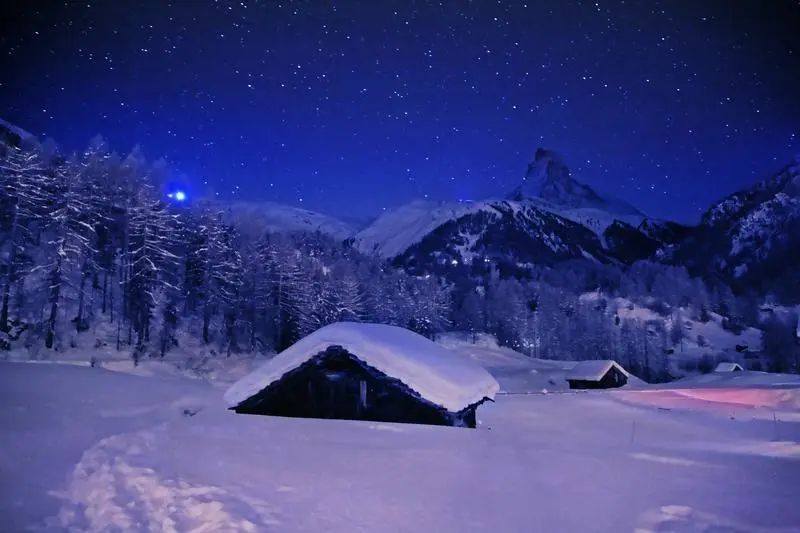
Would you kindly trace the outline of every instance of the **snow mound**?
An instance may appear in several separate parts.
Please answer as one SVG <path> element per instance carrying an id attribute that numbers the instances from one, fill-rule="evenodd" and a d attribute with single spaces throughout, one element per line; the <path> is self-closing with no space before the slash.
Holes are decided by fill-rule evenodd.
<path id="1" fill-rule="evenodd" d="M 631 375 L 620 365 L 612 360 L 591 360 L 587 361 L 582 361 L 577 364 L 566 374 L 566 380 L 598 381 L 613 367 L 615 367 L 627 377 Z"/>
<path id="2" fill-rule="evenodd" d="M 570 390 L 564 376 L 576 363 L 572 361 L 548 360 L 529 357 L 508 347 L 500 346 L 492 335 L 485 333 L 450 332 L 438 335 L 436 342 L 475 362 L 487 370 L 499 382 L 501 394 L 535 394 L 551 392 L 564 392 Z"/>
<path id="3" fill-rule="evenodd" d="M 500 386 L 490 374 L 478 365 L 456 353 L 432 342 L 417 334 L 399 327 L 376 324 L 341 322 L 324 327 L 302 339 L 250 374 L 238 381 L 223 396 L 228 406 L 235 407 L 323 351 L 332 346 L 340 346 L 351 354 L 384 374 L 398 379 L 425 399 L 450 411 L 457 412 L 486 398 L 492 399 Z"/>

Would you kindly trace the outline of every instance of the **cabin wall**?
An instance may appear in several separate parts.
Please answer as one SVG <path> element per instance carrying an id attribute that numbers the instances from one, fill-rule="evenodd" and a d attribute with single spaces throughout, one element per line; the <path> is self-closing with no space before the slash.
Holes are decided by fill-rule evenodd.
<path id="1" fill-rule="evenodd" d="M 581 380 L 569 380 L 570 389 L 602 389 L 617 388 L 623 386 L 627 383 L 627 377 L 615 367 L 612 367 L 599 381 Z"/>
<path id="2" fill-rule="evenodd" d="M 414 391 L 398 380 L 390 377 L 367 365 L 340 347 L 331 347 L 284 376 L 234 409 L 238 413 L 311 418 L 366 420 L 386 422 L 398 422 L 469 427 L 475 427 L 475 412 L 477 405 L 470 406 L 458 413 L 454 413 L 423 399 Z"/>

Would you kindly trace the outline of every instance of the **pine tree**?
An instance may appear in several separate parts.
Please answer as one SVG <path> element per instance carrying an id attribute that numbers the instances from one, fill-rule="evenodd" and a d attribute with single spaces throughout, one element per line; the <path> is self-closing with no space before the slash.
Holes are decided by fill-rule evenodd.
<path id="1" fill-rule="evenodd" d="M 178 216 L 169 212 L 163 202 L 156 198 L 152 187 L 145 185 L 140 188 L 137 195 L 130 201 L 127 211 L 127 243 L 124 268 L 127 272 L 125 283 L 127 298 L 127 310 L 126 314 L 137 337 L 136 344 L 141 350 L 150 338 L 150 329 L 154 309 L 161 303 L 165 296 L 165 291 L 178 291 L 173 274 L 179 258 L 172 252 L 176 239 L 178 223 Z"/>
<path id="2" fill-rule="evenodd" d="M 45 329 L 45 346 L 50 349 L 54 345 L 57 314 L 69 270 L 81 268 L 88 260 L 91 250 L 90 245 L 94 228 L 85 187 L 80 178 L 80 172 L 75 164 L 66 163 L 56 167 L 51 185 L 53 189 L 52 206 L 48 218 L 48 228 L 51 239 L 48 243 L 51 250 L 48 263 L 38 267 L 49 270 L 49 294 L 50 310 Z M 79 294 L 79 300 L 83 303 L 83 295 Z"/>
<path id="3" fill-rule="evenodd" d="M 26 274 L 25 269 L 31 262 L 27 255 L 27 246 L 36 244 L 52 198 L 52 180 L 38 151 L 8 146 L 0 162 L 0 204 L 3 213 L 1 255 L 3 259 L 2 268 L 2 302 L 0 306 L 0 331 L 9 331 L 10 294 L 15 286 L 19 287 Z"/>

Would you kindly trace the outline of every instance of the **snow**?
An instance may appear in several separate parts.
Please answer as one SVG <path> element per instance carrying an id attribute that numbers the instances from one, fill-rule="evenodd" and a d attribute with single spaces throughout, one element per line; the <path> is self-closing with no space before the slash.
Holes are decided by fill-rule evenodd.
<path id="1" fill-rule="evenodd" d="M 551 208 L 551 211 L 586 227 L 595 233 L 605 247 L 604 233 L 615 221 L 621 221 L 630 225 L 634 228 L 638 227 L 646 217 L 641 214 L 633 214 L 619 213 L 591 207 L 583 207 L 585 208 L 555 209 Z"/>
<path id="2" fill-rule="evenodd" d="M 625 369 L 613 360 L 591 360 L 587 361 L 582 361 L 576 364 L 567 374 L 566 380 L 597 381 L 601 380 L 606 373 L 613 367 L 617 369 L 627 377 L 629 374 Z"/>
<path id="3" fill-rule="evenodd" d="M 474 431 L 422 425 L 239 416 L 225 409 L 219 390 L 197 381 L 123 375 L 94 368 L 4 363 L 0 367 L 0 478 L 14 483 L 0 483 L 0 512 L 5 530 L 138 531 L 417 531 L 466 532 L 488 531 L 796 531 L 800 518 L 795 489 L 800 475 L 800 422 L 785 411 L 692 398 L 669 390 L 623 390 L 539 395 L 506 395 L 479 410 L 480 426 Z M 786 376 L 760 376 L 777 387 Z"/>
<path id="4" fill-rule="evenodd" d="M 439 202 L 416 200 L 410 203 L 388 211 L 379 216 L 372 224 L 358 233 L 355 238 L 355 245 L 364 254 L 375 254 L 383 258 L 391 258 L 401 254 L 414 244 L 418 242 L 435 229 L 446 222 L 485 208 L 485 202 L 473 203 Z"/>
<path id="5" fill-rule="evenodd" d="M 199 381 L 185 379 L 131 376 L 95 368 L 55 364 L 0 363 L 0 446 L 4 450 L 0 457 L 0 512 L 4 531 L 21 531 L 36 523 L 35 529 L 66 529 L 37 523 L 58 513 L 62 501 L 55 491 L 60 490 L 84 454 L 102 439 L 160 424 L 170 419 L 181 418 L 184 409 L 197 410 L 220 401 L 208 392 L 214 390 Z"/>
<path id="6" fill-rule="evenodd" d="M 729 362 L 721 362 L 717 364 L 717 365 L 714 371 L 717 372 L 724 372 L 743 371 L 742 367 L 737 363 Z"/>
<path id="7" fill-rule="evenodd" d="M 766 257 L 774 240 L 780 240 L 787 225 L 786 219 L 790 217 L 790 213 L 800 213 L 800 198 L 793 198 L 782 192 L 778 192 L 774 197 L 758 205 L 739 220 L 731 236 L 730 256 L 739 256 L 749 251 L 756 259 L 762 259 Z"/>
<path id="8" fill-rule="evenodd" d="M 377 324 L 339 322 L 324 327 L 302 339 L 233 385 L 225 394 L 225 401 L 231 408 L 236 406 L 331 346 L 340 346 L 363 362 L 389 376 L 398 379 L 425 399 L 452 412 L 457 412 L 486 398 L 492 399 L 499 387 L 494 378 L 480 366 L 453 352 L 436 344 L 413 332 L 399 327 Z"/>
<path id="9" fill-rule="evenodd" d="M 383 258 L 392 258 L 401 254 L 442 225 L 465 215 L 482 211 L 494 213 L 499 209 L 505 210 L 509 209 L 515 213 L 524 212 L 533 219 L 539 217 L 535 210 L 542 210 L 585 226 L 597 235 L 601 242 L 605 245 L 603 232 L 618 219 L 636 227 L 646 218 L 640 213 L 622 208 L 618 211 L 613 209 L 613 204 L 609 204 L 607 210 L 597 207 L 570 207 L 559 205 L 538 197 L 528 197 L 521 201 L 514 201 L 491 198 L 475 202 L 438 202 L 423 200 L 416 200 L 383 213 L 371 224 L 356 234 L 355 245 L 364 254 L 375 254 Z M 545 243 L 556 252 L 565 246 L 552 236 L 544 235 Z"/>
<path id="10" fill-rule="evenodd" d="M 354 227 L 347 223 L 327 215 L 301 208 L 270 202 L 247 202 L 241 201 L 227 205 L 226 214 L 232 221 L 236 222 L 241 231 L 246 232 L 254 231 L 261 232 L 287 233 L 292 232 L 321 232 L 339 240 L 343 240 L 352 237 L 356 231 Z"/>
<path id="11" fill-rule="evenodd" d="M 472 334 L 463 332 L 442 333 L 435 341 L 457 352 L 481 365 L 495 377 L 500 385 L 500 394 L 525 394 L 559 392 L 569 391 L 569 385 L 566 380 L 568 374 L 578 363 L 574 361 L 550 360 L 529 357 L 506 347 L 500 346 L 494 337 L 485 333 Z M 626 372 L 628 376 L 627 388 L 647 386 L 645 382 Z"/>
<path id="12" fill-rule="evenodd" d="M 620 319 L 631 319 L 643 324 L 653 321 L 662 322 L 666 328 L 671 328 L 674 320 L 681 320 L 684 325 L 684 338 L 678 343 L 672 346 L 675 352 L 669 356 L 670 363 L 676 363 L 670 370 L 675 373 L 681 372 L 678 361 L 696 360 L 705 355 L 715 356 L 722 355 L 729 358 L 739 358 L 743 355 L 737 351 L 737 347 L 745 347 L 748 352 L 757 352 L 761 350 L 762 330 L 752 327 L 744 328 L 739 334 L 723 328 L 724 317 L 716 313 L 710 312 L 708 322 L 703 322 L 689 318 L 699 315 L 699 311 L 691 307 L 676 308 L 670 316 L 663 316 L 648 308 L 621 297 L 608 297 L 609 308 L 615 310 Z M 594 291 L 581 294 L 579 298 L 582 303 L 590 303 L 606 297 L 600 292 Z"/>

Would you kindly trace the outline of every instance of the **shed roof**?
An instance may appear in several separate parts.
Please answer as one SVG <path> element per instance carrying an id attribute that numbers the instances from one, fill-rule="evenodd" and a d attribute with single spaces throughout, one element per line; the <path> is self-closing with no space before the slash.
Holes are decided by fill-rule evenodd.
<path id="1" fill-rule="evenodd" d="M 302 339 L 232 385 L 223 398 L 230 407 L 234 407 L 256 394 L 283 376 L 332 346 L 339 346 L 368 365 L 391 377 L 398 379 L 425 399 L 450 411 L 456 412 L 485 398 L 493 398 L 500 387 L 494 378 L 483 368 L 464 356 L 441 346 L 411 331 L 398 327 L 378 324 L 339 322 L 324 327 Z"/>
<path id="2" fill-rule="evenodd" d="M 738 363 L 732 362 L 719 362 L 714 371 L 717 372 L 730 372 L 738 370 L 740 371 L 744 369 Z"/>
<path id="3" fill-rule="evenodd" d="M 600 381 L 612 367 L 616 368 L 627 377 L 630 375 L 623 367 L 613 360 L 588 360 L 577 363 L 566 375 L 566 380 L 595 381 Z"/>

